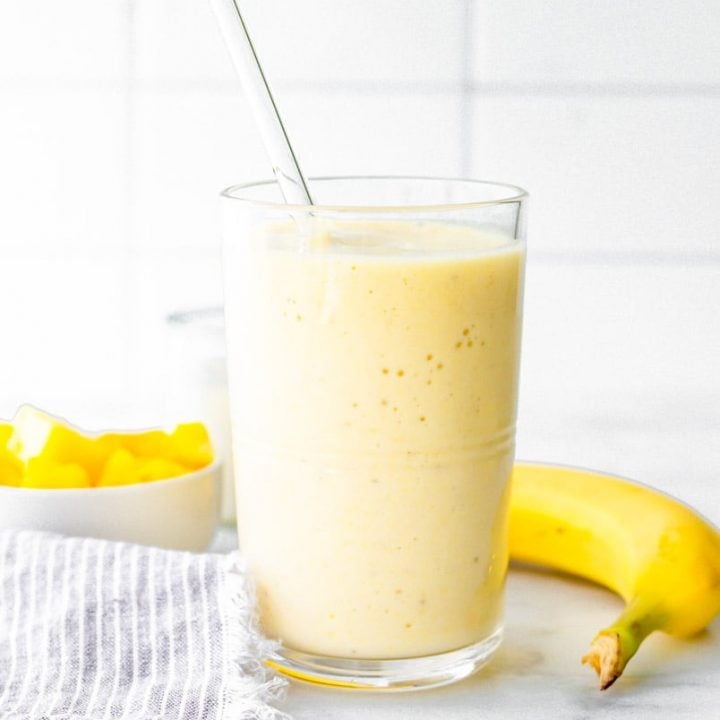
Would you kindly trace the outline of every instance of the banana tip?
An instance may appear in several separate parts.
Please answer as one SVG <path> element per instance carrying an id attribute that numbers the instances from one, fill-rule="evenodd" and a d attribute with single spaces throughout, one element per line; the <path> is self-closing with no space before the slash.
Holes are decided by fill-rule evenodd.
<path id="1" fill-rule="evenodd" d="M 600 681 L 600 690 L 606 690 L 621 676 L 623 668 L 621 658 L 620 637 L 615 633 L 597 635 L 587 654 L 582 657 L 582 663 L 590 665 L 598 674 Z"/>

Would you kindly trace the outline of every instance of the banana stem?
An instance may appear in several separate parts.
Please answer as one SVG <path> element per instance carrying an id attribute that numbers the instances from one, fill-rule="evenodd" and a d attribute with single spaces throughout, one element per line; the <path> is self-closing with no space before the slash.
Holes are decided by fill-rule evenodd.
<path id="1" fill-rule="evenodd" d="M 582 664 L 588 664 L 595 669 L 599 677 L 601 691 L 609 688 L 620 676 L 628 663 L 648 635 L 655 630 L 661 629 L 664 621 L 664 613 L 655 605 L 648 605 L 636 599 L 628 604 L 623 612 L 611 626 L 600 631 L 593 641 L 589 651 L 582 659 Z"/>

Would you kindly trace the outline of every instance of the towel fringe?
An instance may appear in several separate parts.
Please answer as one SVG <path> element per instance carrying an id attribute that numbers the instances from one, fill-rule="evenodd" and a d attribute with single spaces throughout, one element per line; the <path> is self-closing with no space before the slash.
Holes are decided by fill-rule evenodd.
<path id="1" fill-rule="evenodd" d="M 226 673 L 227 683 L 223 691 L 221 718 L 229 720 L 291 720 L 290 716 L 268 704 L 282 699 L 288 682 L 264 664 L 263 660 L 273 653 L 278 644 L 268 640 L 261 633 L 255 611 L 255 595 L 244 560 L 239 552 L 235 551 L 227 555 L 222 561 L 225 586 L 221 591 L 220 606 L 224 616 L 227 648 Z"/>

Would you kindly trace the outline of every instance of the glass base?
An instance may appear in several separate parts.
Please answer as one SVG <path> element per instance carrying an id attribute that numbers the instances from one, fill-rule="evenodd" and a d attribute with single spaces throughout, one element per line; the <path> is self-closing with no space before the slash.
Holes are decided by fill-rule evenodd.
<path id="1" fill-rule="evenodd" d="M 450 652 L 417 658 L 382 660 L 370 660 L 317 656 L 282 647 L 268 659 L 268 664 L 283 674 L 298 680 L 340 688 L 364 690 L 408 690 L 434 688 L 461 680 L 471 675 L 485 665 L 500 644 L 502 637 L 501 629 L 481 642 Z"/>

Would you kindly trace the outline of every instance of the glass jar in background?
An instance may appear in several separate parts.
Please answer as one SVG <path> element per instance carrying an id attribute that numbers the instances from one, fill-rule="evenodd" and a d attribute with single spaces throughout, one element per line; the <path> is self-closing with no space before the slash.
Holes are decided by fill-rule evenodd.
<path id="1" fill-rule="evenodd" d="M 234 524 L 236 514 L 232 459 L 230 449 L 230 428 L 223 309 L 219 306 L 172 313 L 167 317 L 168 337 L 166 360 L 168 372 L 165 394 L 165 410 L 166 422 L 173 424 L 186 421 L 203 421 L 209 431 L 216 455 L 222 462 L 221 519 L 224 524 Z"/>

